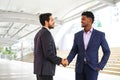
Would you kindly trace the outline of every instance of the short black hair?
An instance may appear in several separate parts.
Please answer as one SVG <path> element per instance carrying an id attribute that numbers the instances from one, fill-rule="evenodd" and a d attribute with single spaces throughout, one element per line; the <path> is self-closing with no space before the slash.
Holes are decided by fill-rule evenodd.
<path id="1" fill-rule="evenodd" d="M 49 21 L 51 19 L 49 17 L 53 15 L 50 13 L 44 13 L 39 15 L 39 20 L 43 27 L 44 25 L 45 27 L 45 21 Z"/>
<path id="2" fill-rule="evenodd" d="M 86 11 L 82 13 L 82 16 L 86 16 L 90 18 L 92 18 L 92 24 L 94 21 L 94 14 L 90 11 Z"/>

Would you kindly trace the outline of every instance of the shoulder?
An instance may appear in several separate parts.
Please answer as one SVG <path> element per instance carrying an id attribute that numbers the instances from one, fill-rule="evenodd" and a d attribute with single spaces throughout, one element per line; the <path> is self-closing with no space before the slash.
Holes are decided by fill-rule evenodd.
<path id="1" fill-rule="evenodd" d="M 35 37 L 41 38 L 39 37 L 45 37 L 50 36 L 50 32 L 46 29 L 45 28 L 41 28 L 37 33 Z"/>
<path id="2" fill-rule="evenodd" d="M 80 31 L 76 33 L 75 32 L 75 36 L 79 36 L 79 35 L 83 34 L 83 30 Z"/>
<path id="3" fill-rule="evenodd" d="M 40 31 L 37 33 L 41 36 L 46 36 L 50 35 L 50 33 L 46 28 L 42 27 Z"/>
<path id="4" fill-rule="evenodd" d="M 101 31 L 94 29 L 93 28 L 93 32 L 98 35 L 105 35 L 105 33 Z"/>

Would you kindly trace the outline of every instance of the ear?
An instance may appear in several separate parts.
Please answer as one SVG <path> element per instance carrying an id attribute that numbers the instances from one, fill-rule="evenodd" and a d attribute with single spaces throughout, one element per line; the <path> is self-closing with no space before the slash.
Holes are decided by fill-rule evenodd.
<path id="1" fill-rule="evenodd" d="M 92 22 L 92 19 L 90 18 L 89 17 L 89 22 L 93 23 Z"/>
<path id="2" fill-rule="evenodd" d="M 48 24 L 48 21 L 45 21 L 45 24 Z"/>

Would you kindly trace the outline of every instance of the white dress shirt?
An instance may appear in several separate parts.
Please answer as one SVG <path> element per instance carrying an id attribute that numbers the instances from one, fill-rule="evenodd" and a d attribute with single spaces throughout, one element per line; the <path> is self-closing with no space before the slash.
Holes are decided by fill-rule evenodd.
<path id="1" fill-rule="evenodd" d="M 84 31 L 83 35 L 84 45 L 85 51 L 87 49 L 90 38 L 93 30 L 93 28 L 91 28 L 90 31 L 86 32 Z M 84 61 L 86 62 L 86 57 L 84 57 Z M 86 53 L 85 52 L 85 54 L 86 54 Z"/>
<path id="2" fill-rule="evenodd" d="M 90 30 L 91 31 L 85 32 L 84 30 L 83 36 L 84 42 L 84 46 L 85 50 L 86 50 L 91 36 L 93 29 L 92 27 Z"/>

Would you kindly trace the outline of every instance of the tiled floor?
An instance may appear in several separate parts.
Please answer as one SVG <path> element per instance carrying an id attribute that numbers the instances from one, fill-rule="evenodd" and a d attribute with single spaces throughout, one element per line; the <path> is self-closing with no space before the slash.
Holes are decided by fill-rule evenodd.
<path id="1" fill-rule="evenodd" d="M 28 63 L 24 62 L 11 60 L 12 61 L 1 59 L 0 60 L 0 80 L 36 80 L 35 75 L 33 73 L 33 65 L 32 63 Z M 75 76 L 74 73 L 74 69 L 66 68 L 57 66 L 56 71 L 56 75 L 54 76 L 54 80 L 75 80 L 74 77 Z M 100 73 L 98 79 L 99 80 L 120 80 L 120 76 L 116 76 L 104 74 Z"/>
<path id="2" fill-rule="evenodd" d="M 6 60 L 4 60 L 0 59 L 0 80 L 35 80 L 35 76 L 33 74 L 33 67 L 32 63 L 25 63 L 25 62 L 10 60 L 12 61 Z"/>

